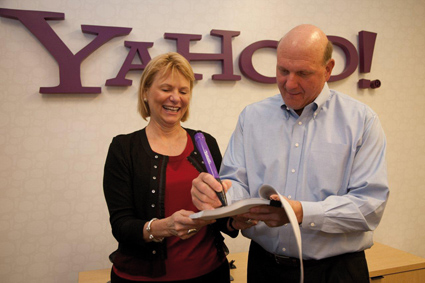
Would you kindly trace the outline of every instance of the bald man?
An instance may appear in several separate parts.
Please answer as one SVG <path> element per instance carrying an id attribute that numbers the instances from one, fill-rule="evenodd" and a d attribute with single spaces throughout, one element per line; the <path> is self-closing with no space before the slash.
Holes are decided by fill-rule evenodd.
<path id="1" fill-rule="evenodd" d="M 230 202 L 259 196 L 257 191 L 264 183 L 272 186 L 291 203 L 300 226 L 303 248 L 305 282 L 370 282 L 364 251 L 373 245 L 373 230 L 379 225 L 389 194 L 385 157 L 386 139 L 377 115 L 366 105 L 346 95 L 329 89 L 327 83 L 336 62 L 332 58 L 332 45 L 320 29 L 311 25 L 300 25 L 288 32 L 280 41 L 277 48 L 276 78 L 280 94 L 247 106 L 242 112 L 223 159 L 220 174 Z M 242 229 L 243 235 L 251 239 L 248 264 L 248 282 L 299 282 L 300 277 L 297 247 L 287 216 L 283 209 L 270 206 L 260 206 L 251 209 L 249 213 L 235 217 L 228 222 L 228 229 Z M 200 209 L 211 209 L 221 205 L 213 190 L 220 191 L 222 186 L 210 175 L 203 172 L 193 183 L 191 194 L 194 204 Z"/>

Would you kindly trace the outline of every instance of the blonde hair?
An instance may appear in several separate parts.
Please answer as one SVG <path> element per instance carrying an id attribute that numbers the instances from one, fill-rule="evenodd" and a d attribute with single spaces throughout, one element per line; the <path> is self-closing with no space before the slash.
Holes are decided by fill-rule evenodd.
<path id="1" fill-rule="evenodd" d="M 146 101 L 147 97 L 146 97 L 148 89 L 151 87 L 157 75 L 162 76 L 168 75 L 172 75 L 178 72 L 189 81 L 190 85 L 190 95 L 193 88 L 195 77 L 192 68 L 190 64 L 183 56 L 178 53 L 174 52 L 164 54 L 160 55 L 154 58 L 148 63 L 141 76 L 138 99 L 138 111 L 141 115 L 144 120 L 148 117 L 150 117 L 150 111 L 149 106 Z M 181 120 L 183 122 L 187 120 L 189 115 L 189 106 L 187 110 L 183 116 Z"/>

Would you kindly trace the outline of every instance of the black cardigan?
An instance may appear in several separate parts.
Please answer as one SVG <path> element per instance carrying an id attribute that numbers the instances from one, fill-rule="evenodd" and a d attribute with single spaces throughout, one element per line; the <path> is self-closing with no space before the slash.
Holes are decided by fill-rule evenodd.
<path id="1" fill-rule="evenodd" d="M 105 197 L 110 215 L 110 221 L 112 228 L 112 232 L 119 244 L 118 249 L 110 257 L 112 262 L 122 271 L 130 274 L 154 277 L 165 275 L 164 260 L 167 254 L 165 241 L 161 243 L 152 242 L 146 243 L 143 238 L 143 230 L 145 223 L 153 218 L 164 218 L 165 174 L 169 156 L 160 155 L 152 151 L 147 139 L 145 128 L 130 134 L 116 136 L 111 143 L 105 164 L 103 185 Z M 226 248 L 223 241 L 223 237 L 219 231 L 223 231 L 233 237 L 237 237 L 238 231 L 229 232 L 226 227 L 227 219 L 222 219 L 207 227 L 215 236 L 215 243 L 219 256 L 224 257 Z M 188 158 L 191 164 L 200 172 L 207 171 L 197 150 L 194 138 L 196 131 L 190 129 L 185 129 L 191 137 L 195 148 Z M 217 142 L 211 135 L 204 133 L 205 138 L 217 168 L 221 165 L 222 157 Z M 116 256 L 118 252 L 121 256 Z M 124 262 L 122 257 L 126 258 Z"/>

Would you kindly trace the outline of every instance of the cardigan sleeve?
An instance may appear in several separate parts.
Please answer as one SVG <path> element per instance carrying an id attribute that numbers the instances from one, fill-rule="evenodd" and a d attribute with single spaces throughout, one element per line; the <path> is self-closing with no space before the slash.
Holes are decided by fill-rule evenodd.
<path id="1" fill-rule="evenodd" d="M 105 164 L 104 171 L 104 177 L 103 181 L 104 193 L 110 216 L 110 221 L 113 235 L 119 243 L 123 243 L 141 246 L 147 245 L 143 239 L 143 228 L 147 220 L 136 218 L 134 207 L 134 203 L 132 189 L 132 179 L 133 171 L 131 163 L 130 148 L 127 142 L 119 136 L 114 138 L 110 145 Z"/>

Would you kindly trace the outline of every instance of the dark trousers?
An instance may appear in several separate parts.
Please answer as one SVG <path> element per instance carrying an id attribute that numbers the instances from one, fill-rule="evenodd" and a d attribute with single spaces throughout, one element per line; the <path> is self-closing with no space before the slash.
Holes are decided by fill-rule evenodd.
<path id="1" fill-rule="evenodd" d="M 320 260 L 307 260 L 303 261 L 304 267 L 304 283 L 311 283 L 369 283 L 369 274 L 364 251 L 340 255 Z M 291 258 L 285 259 L 275 257 L 266 251 L 259 245 L 255 242 L 251 241 L 248 260 L 248 283 L 280 282 L 300 282 L 300 271 L 299 260 Z"/>
<path id="2" fill-rule="evenodd" d="M 229 283 L 230 281 L 230 273 L 229 264 L 226 259 L 220 266 L 211 272 L 202 276 L 195 278 L 186 280 L 178 281 L 164 281 L 164 282 L 187 283 Z M 140 281 L 135 281 L 124 279 L 118 276 L 114 272 L 111 268 L 111 283 L 132 283 Z M 142 281 L 148 283 L 151 281 Z M 157 282 L 159 281 L 154 281 Z"/>

